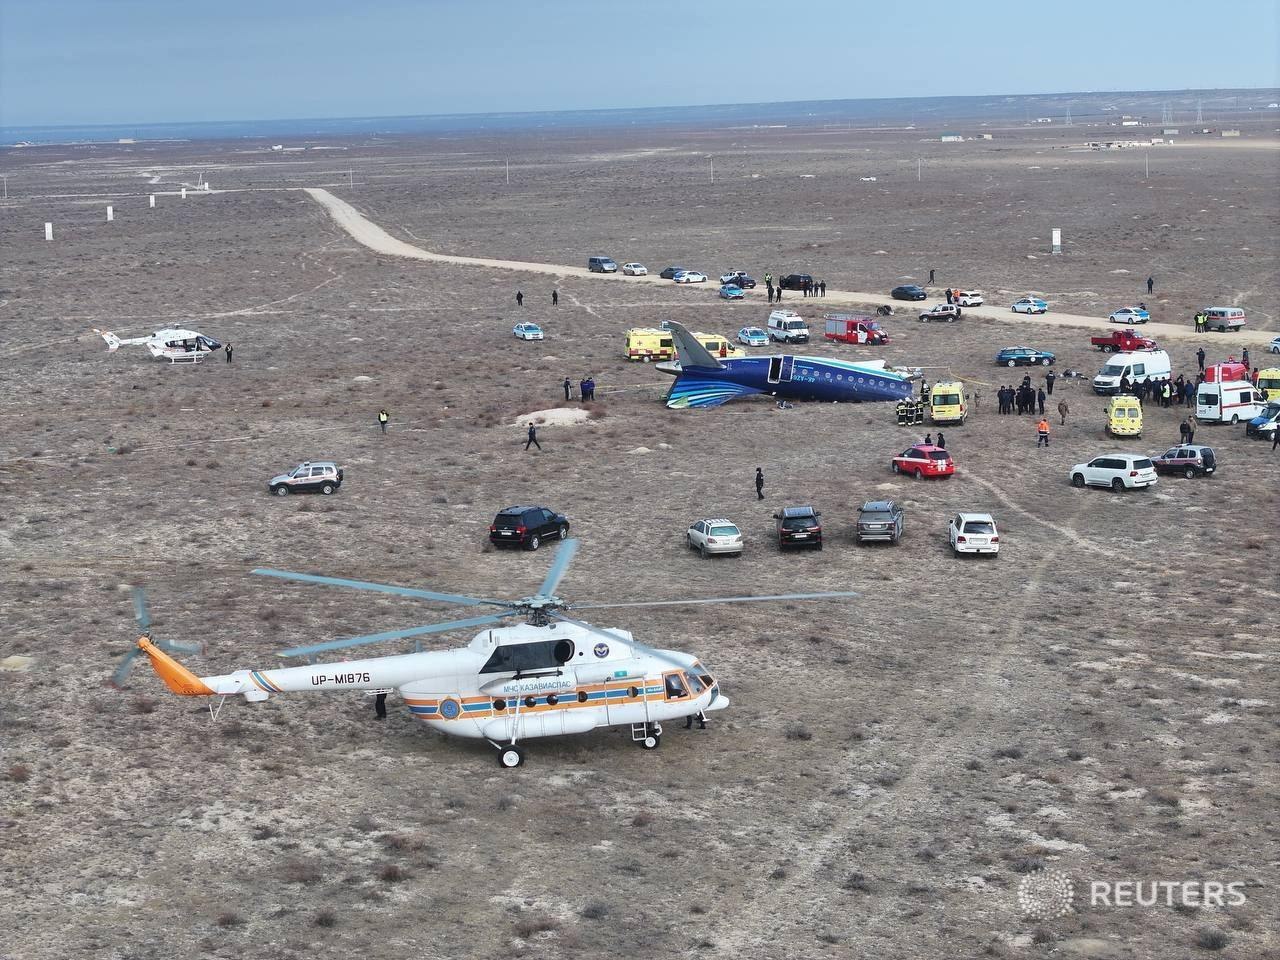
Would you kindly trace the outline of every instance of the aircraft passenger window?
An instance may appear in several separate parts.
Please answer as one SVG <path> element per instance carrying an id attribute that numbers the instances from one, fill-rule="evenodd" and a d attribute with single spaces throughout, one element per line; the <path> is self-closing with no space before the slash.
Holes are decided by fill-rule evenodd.
<path id="1" fill-rule="evenodd" d="M 668 674 L 665 678 L 666 698 L 669 700 L 687 696 L 687 691 L 679 674 Z"/>
<path id="2" fill-rule="evenodd" d="M 482 674 L 544 670 L 553 670 L 568 661 L 573 655 L 573 643 L 566 639 L 559 639 L 507 645 L 497 647 L 480 670 Z"/>

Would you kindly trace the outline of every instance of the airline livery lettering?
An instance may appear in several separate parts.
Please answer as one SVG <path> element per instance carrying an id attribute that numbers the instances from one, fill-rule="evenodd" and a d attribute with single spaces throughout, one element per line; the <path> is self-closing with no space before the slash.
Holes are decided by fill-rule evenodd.
<path id="1" fill-rule="evenodd" d="M 311 680 L 313 685 L 323 685 L 327 683 L 343 684 L 370 683 L 370 674 L 366 672 L 357 673 L 353 672 L 342 674 L 335 674 L 331 676 L 319 675 L 312 676 Z"/>

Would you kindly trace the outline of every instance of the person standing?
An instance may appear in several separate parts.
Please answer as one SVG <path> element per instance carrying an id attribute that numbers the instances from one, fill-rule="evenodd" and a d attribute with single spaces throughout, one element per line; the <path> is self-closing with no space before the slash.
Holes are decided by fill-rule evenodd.
<path id="1" fill-rule="evenodd" d="M 1206 354 L 1202 347 L 1197 350 L 1196 355 L 1198 362 L 1199 371 L 1204 373 Z"/>
<path id="2" fill-rule="evenodd" d="M 1273 431 L 1273 442 L 1271 450 L 1274 452 L 1280 444 L 1280 429 L 1276 429 L 1278 430 Z"/>
<path id="3" fill-rule="evenodd" d="M 933 444 L 932 432 L 927 432 L 923 440 L 924 445 L 928 446 Z"/>
<path id="4" fill-rule="evenodd" d="M 946 302 L 948 304 L 953 304 L 953 291 L 951 288 L 947 288 L 945 292 Z"/>
<path id="5" fill-rule="evenodd" d="M 1046 418 L 1042 417 L 1037 424 L 1037 448 L 1043 446 L 1047 448 L 1049 445 L 1050 429 L 1050 425 Z"/>
<path id="6" fill-rule="evenodd" d="M 936 446 L 940 449 L 944 449 L 944 451 L 946 447 L 945 438 L 943 432 L 940 430 L 937 436 L 936 442 Z"/>
<path id="7" fill-rule="evenodd" d="M 1195 430 L 1198 422 L 1194 414 L 1187 416 L 1186 423 L 1188 428 L 1186 444 L 1190 444 L 1194 443 Z"/>
<path id="8" fill-rule="evenodd" d="M 768 301 L 771 305 L 774 300 L 774 289 L 771 282 L 767 282 L 766 286 L 767 288 L 767 293 Z"/>
<path id="9" fill-rule="evenodd" d="M 227 365 L 232 363 L 233 346 L 232 343 L 228 341 L 224 348 Z"/>
<path id="10" fill-rule="evenodd" d="M 1051 370 L 1047 372 L 1045 380 L 1046 382 L 1046 393 L 1050 396 L 1052 396 L 1056 377 L 1055 373 Z"/>
<path id="11" fill-rule="evenodd" d="M 825 298 L 826 294 L 826 289 L 827 285 L 824 279 L 820 284 L 820 296 Z"/>
<path id="12" fill-rule="evenodd" d="M 1069 411 L 1068 402 L 1064 399 L 1059 401 L 1057 408 L 1061 419 L 1061 425 L 1065 425 Z"/>
<path id="13" fill-rule="evenodd" d="M 758 500 L 764 500 L 763 492 L 765 481 L 762 468 L 758 466 L 756 470 L 754 482 Z"/>
<path id="14" fill-rule="evenodd" d="M 389 414 L 386 408 L 381 408 L 377 416 L 377 420 L 380 426 L 382 434 L 386 434 L 387 430 L 387 426 L 389 419 Z"/>
<path id="15" fill-rule="evenodd" d="M 772 285 L 772 275 L 770 272 L 766 272 L 764 277 L 765 281 L 767 287 Z"/>
<path id="16" fill-rule="evenodd" d="M 1038 411 L 1041 417 L 1044 418 L 1045 411 L 1046 399 L 1047 399 L 1045 390 L 1042 388 L 1037 391 Z"/>
<path id="17" fill-rule="evenodd" d="M 704 711 L 699 711 L 686 717 L 685 730 L 691 730 L 695 719 L 697 720 L 699 729 L 706 729 L 706 719 Z"/>
<path id="18" fill-rule="evenodd" d="M 553 289 L 551 297 L 551 301 L 553 306 L 557 306 L 559 297 L 558 296 L 558 290 Z"/>
<path id="19" fill-rule="evenodd" d="M 929 272 L 929 276 L 928 281 L 929 284 L 933 284 L 935 281 L 935 269 L 931 268 Z"/>
<path id="20" fill-rule="evenodd" d="M 585 377 L 579 381 L 579 400 L 585 403 L 589 398 L 587 380 Z"/>
<path id="21" fill-rule="evenodd" d="M 531 444 L 537 447 L 541 452 L 542 449 L 537 437 L 536 428 L 531 422 L 528 428 L 526 444 L 524 448 L 527 452 Z"/>
<path id="22" fill-rule="evenodd" d="M 1249 355 L 1249 351 L 1246 346 L 1242 351 L 1241 363 L 1245 366 L 1247 371 L 1250 365 Z"/>
<path id="23" fill-rule="evenodd" d="M 586 383 L 588 388 L 588 398 L 591 402 L 595 400 L 595 392 L 596 384 L 593 375 L 588 375 Z"/>
<path id="24" fill-rule="evenodd" d="M 386 702 L 387 694 L 384 692 L 379 692 L 375 698 L 375 715 L 377 720 L 384 720 L 387 714 L 386 707 Z"/>
<path id="25" fill-rule="evenodd" d="M 571 382 L 570 378 L 566 376 L 564 379 L 562 384 L 563 388 L 565 401 L 571 400 Z"/>
<path id="26" fill-rule="evenodd" d="M 517 306 L 522 306 L 524 297 L 522 291 L 518 290 L 515 296 Z"/>
<path id="27" fill-rule="evenodd" d="M 1186 420 L 1182 420 L 1179 425 L 1180 442 L 1185 445 L 1189 443 L 1188 436 L 1190 430 L 1189 425 Z"/>
<path id="28" fill-rule="evenodd" d="M 1154 278 L 1152 276 L 1148 276 L 1146 283 L 1149 296 L 1153 293 L 1154 282 Z"/>

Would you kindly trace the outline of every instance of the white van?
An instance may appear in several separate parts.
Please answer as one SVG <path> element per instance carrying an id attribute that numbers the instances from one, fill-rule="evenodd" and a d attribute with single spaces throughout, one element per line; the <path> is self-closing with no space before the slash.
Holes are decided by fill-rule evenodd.
<path id="1" fill-rule="evenodd" d="M 1130 383 L 1141 383 L 1148 377 L 1154 382 L 1171 378 L 1171 366 L 1168 352 L 1161 350 L 1123 352 L 1113 354 L 1092 382 L 1095 393 L 1102 395 L 1119 393 L 1122 378 L 1127 377 Z"/>
<path id="2" fill-rule="evenodd" d="M 767 326 L 767 331 L 771 340 L 788 343 L 807 343 L 810 338 L 810 331 L 805 320 L 793 311 L 782 309 L 772 311 L 769 316 Z"/>
<path id="3" fill-rule="evenodd" d="M 1237 380 L 1224 382 L 1205 382 L 1200 384 L 1196 392 L 1196 418 L 1202 422 L 1228 422 L 1235 424 L 1242 420 L 1248 421 L 1262 413 L 1266 406 L 1258 390 L 1248 381 Z"/>
<path id="4" fill-rule="evenodd" d="M 1206 328 L 1223 332 L 1240 330 L 1247 322 L 1244 310 L 1238 307 L 1219 307 L 1207 307 L 1203 311 L 1206 318 Z"/>

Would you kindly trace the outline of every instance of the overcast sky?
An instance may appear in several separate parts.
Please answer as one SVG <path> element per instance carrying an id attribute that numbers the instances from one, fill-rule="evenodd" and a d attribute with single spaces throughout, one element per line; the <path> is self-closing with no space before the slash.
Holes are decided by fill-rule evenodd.
<path id="1" fill-rule="evenodd" d="M 212 0 L 0 0 L 0 126 L 405 115 L 604 108 L 827 99 L 1280 86 L 1276 0 L 1163 0 L 1078 0 L 1074 3 L 835 0 L 780 4 L 738 0 L 622 3 L 579 0 Z"/>

